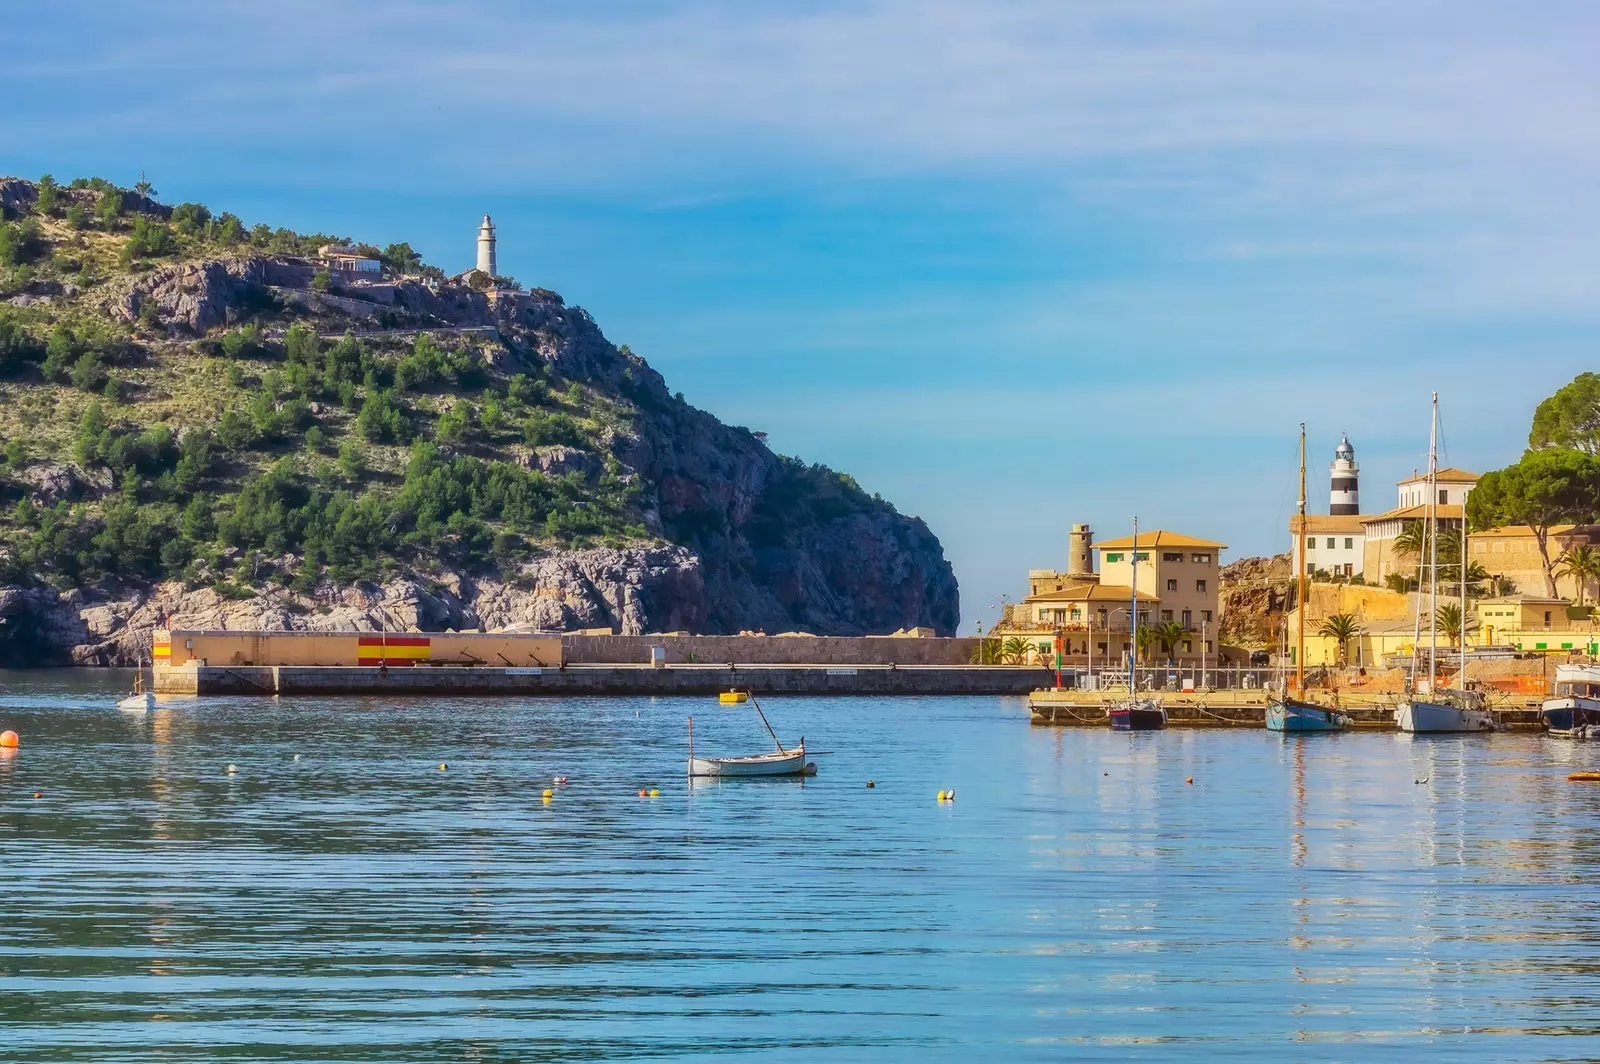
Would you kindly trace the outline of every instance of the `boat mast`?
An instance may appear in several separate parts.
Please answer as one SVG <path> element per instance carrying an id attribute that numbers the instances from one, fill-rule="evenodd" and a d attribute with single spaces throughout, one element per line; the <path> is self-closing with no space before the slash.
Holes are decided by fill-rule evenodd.
<path id="1" fill-rule="evenodd" d="M 1429 669 L 1429 693 L 1432 694 L 1437 675 L 1437 549 L 1438 527 L 1437 486 L 1437 454 L 1438 398 L 1436 390 L 1432 396 L 1432 416 L 1430 434 L 1428 493 L 1429 572 L 1429 602 L 1430 624 Z"/>
<path id="2" fill-rule="evenodd" d="M 1133 533 L 1131 557 L 1130 630 L 1129 663 L 1129 694 L 1130 702 L 1136 698 L 1136 673 L 1135 669 L 1138 631 L 1137 586 L 1138 543 L 1138 523 L 1136 515 L 1133 520 Z"/>
<path id="3" fill-rule="evenodd" d="M 1468 528 L 1465 501 L 1463 497 L 1459 542 L 1461 569 L 1460 604 L 1460 616 L 1458 640 L 1459 646 L 1459 668 L 1457 680 L 1459 686 L 1464 692 L 1467 687 L 1466 679 L 1467 597 L 1468 565 Z"/>
<path id="4" fill-rule="evenodd" d="M 1307 607 L 1306 550 L 1306 446 L 1305 423 L 1300 424 L 1300 452 L 1297 547 L 1298 551 L 1298 593 L 1296 673 L 1296 690 L 1299 697 L 1304 697 L 1305 617 Z"/>

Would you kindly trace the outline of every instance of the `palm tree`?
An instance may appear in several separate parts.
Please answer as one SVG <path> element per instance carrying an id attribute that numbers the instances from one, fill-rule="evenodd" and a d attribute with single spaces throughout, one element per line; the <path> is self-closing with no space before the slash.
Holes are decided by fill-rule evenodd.
<path id="1" fill-rule="evenodd" d="M 1153 640 L 1159 642 L 1168 658 L 1174 657 L 1177 647 L 1191 634 L 1180 621 L 1173 620 L 1162 622 L 1151 629 Z"/>
<path id="2" fill-rule="evenodd" d="M 1410 520 L 1405 522 L 1400 533 L 1396 537 L 1393 543 L 1393 550 L 1401 556 L 1412 557 L 1424 552 L 1428 546 L 1428 540 L 1425 523 L 1419 520 Z"/>
<path id="3" fill-rule="evenodd" d="M 1032 645 L 1022 638 L 1014 636 L 1005 640 L 1001 648 L 1001 654 L 1006 664 L 1019 665 L 1025 664 Z"/>
<path id="4" fill-rule="evenodd" d="M 1555 572 L 1556 577 L 1570 577 L 1576 582 L 1578 605 L 1584 605 L 1590 582 L 1600 577 L 1600 552 L 1590 545 L 1580 545 L 1569 548 L 1561 557 Z"/>
<path id="5" fill-rule="evenodd" d="M 1139 629 L 1137 637 L 1137 647 L 1140 662 L 1147 662 L 1149 649 L 1161 640 L 1156 627 L 1144 626 Z"/>
<path id="6" fill-rule="evenodd" d="M 1321 636 L 1335 638 L 1339 644 L 1339 658 L 1341 667 L 1347 663 L 1347 646 L 1348 640 L 1358 635 L 1361 629 L 1354 615 L 1347 613 L 1333 615 L 1324 620 L 1318 631 Z"/>
<path id="7" fill-rule="evenodd" d="M 1460 605 L 1456 603 L 1447 603 L 1437 608 L 1435 620 L 1438 629 L 1453 644 L 1457 644 L 1463 638 L 1463 619 Z"/>

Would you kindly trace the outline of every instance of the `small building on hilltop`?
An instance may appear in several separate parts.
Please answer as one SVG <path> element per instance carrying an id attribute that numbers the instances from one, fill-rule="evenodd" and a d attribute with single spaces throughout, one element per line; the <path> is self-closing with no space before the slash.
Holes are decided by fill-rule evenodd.
<path id="1" fill-rule="evenodd" d="M 345 244 L 336 245 L 330 244 L 319 249 L 319 257 L 324 268 L 337 277 L 352 279 L 378 280 L 382 274 L 382 263 L 376 253 L 361 246 Z"/>

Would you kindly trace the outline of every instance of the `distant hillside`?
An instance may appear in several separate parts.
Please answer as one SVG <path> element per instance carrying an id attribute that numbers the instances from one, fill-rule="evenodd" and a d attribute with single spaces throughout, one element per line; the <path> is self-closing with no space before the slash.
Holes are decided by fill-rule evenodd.
<path id="1" fill-rule="evenodd" d="M 589 315 L 546 290 L 523 291 L 507 278 L 448 279 L 403 244 L 365 251 L 384 263 L 384 283 L 340 285 L 317 258 L 321 245 L 348 242 L 276 229 L 97 181 L 61 185 L 0 179 L 0 659 L 127 660 L 145 629 L 170 613 L 175 623 L 315 627 L 337 624 L 647 630 L 875 633 L 921 624 L 954 632 L 958 586 L 935 535 L 841 473 L 772 453 L 758 433 L 725 425 L 673 394 L 643 359 L 608 342 Z"/>

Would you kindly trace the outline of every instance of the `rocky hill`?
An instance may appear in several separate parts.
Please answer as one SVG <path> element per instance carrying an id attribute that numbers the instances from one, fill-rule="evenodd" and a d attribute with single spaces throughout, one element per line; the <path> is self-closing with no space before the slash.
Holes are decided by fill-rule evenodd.
<path id="1" fill-rule="evenodd" d="M 1293 607 L 1292 561 L 1288 553 L 1275 556 L 1244 558 L 1224 566 L 1220 575 L 1220 613 L 1219 638 L 1222 643 L 1253 649 L 1271 649 L 1277 647 L 1285 613 Z"/>
<path id="2" fill-rule="evenodd" d="M 0 661 L 129 662 L 153 625 L 286 628 L 419 627 L 880 633 L 921 624 L 949 634 L 957 625 L 957 583 L 935 535 L 841 473 L 771 452 L 761 434 L 722 423 L 673 394 L 642 358 L 609 342 L 589 315 L 552 292 L 478 274 L 451 280 L 401 244 L 362 252 L 384 262 L 382 279 L 341 283 L 317 250 L 340 239 L 255 226 L 195 204 L 161 205 L 151 189 L 124 190 L 102 181 L 0 181 Z"/>

